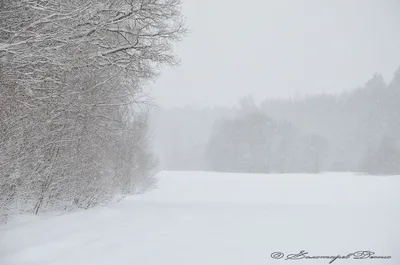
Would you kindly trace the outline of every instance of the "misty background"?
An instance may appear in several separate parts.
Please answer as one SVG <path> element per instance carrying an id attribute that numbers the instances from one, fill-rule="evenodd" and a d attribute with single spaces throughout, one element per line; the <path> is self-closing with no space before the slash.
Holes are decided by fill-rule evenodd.
<path id="1" fill-rule="evenodd" d="M 181 66 L 166 70 L 152 87 L 155 100 L 160 107 L 153 111 L 152 126 L 155 151 L 160 160 L 160 169 L 173 170 L 210 170 L 234 172 L 299 172 L 346 171 L 376 173 L 399 173 L 400 97 L 400 37 L 398 32 L 400 5 L 397 1 L 318 1 L 314 0 L 298 1 L 260 1 L 252 0 L 245 3 L 228 1 L 187 1 L 183 5 L 190 33 L 177 47 L 176 51 L 181 59 Z"/>
<path id="2" fill-rule="evenodd" d="M 355 0 L 308 0 L 292 1 L 250 0 L 245 2 L 224 0 L 216 1 L 206 0 L 202 1 L 186 0 L 183 4 L 183 10 L 189 30 L 187 36 L 177 45 L 175 50 L 181 60 L 181 67 L 166 68 L 154 84 L 152 93 L 158 105 L 168 108 L 195 105 L 202 107 L 218 105 L 233 106 L 244 96 L 252 94 L 258 104 L 266 98 L 292 98 L 309 94 L 334 93 L 351 90 L 361 85 L 375 73 L 381 73 L 387 81 L 391 80 L 394 72 L 400 64 L 400 37 L 398 33 L 400 22 L 400 3 L 396 0 L 375 0 L 371 1 Z"/>

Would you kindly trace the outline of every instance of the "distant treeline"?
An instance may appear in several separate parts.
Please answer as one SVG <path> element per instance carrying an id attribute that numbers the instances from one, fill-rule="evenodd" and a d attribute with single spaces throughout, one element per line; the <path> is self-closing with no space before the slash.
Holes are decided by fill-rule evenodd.
<path id="1" fill-rule="evenodd" d="M 177 170 L 209 170 L 229 172 L 302 172 L 343 171 L 360 172 L 372 174 L 400 174 L 400 68 L 389 83 L 385 82 L 381 75 L 376 74 L 360 88 L 338 95 L 321 95 L 289 100 L 267 100 L 258 106 L 249 98 L 244 98 L 236 109 L 220 108 L 197 110 L 190 108 L 163 110 L 156 114 L 153 124 L 157 137 L 157 145 L 163 168 Z"/>

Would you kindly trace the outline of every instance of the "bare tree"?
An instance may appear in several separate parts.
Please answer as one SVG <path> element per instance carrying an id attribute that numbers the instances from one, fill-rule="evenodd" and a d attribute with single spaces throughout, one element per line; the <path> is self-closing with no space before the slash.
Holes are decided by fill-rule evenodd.
<path id="1" fill-rule="evenodd" d="M 62 0 L 5 0 L 0 2 L 0 107 L 0 213 L 17 206 L 37 213 L 42 210 L 78 207 L 88 208 L 100 202 L 111 198 L 117 193 L 126 193 L 131 190 L 121 191 L 121 181 L 132 181 L 131 186 L 151 177 L 151 173 L 144 170 L 152 164 L 145 135 L 147 131 L 145 118 L 138 119 L 141 105 L 150 104 L 144 88 L 145 82 L 155 77 L 161 64 L 175 65 L 177 61 L 172 51 L 172 46 L 185 32 L 182 16 L 180 12 L 180 0 Z M 131 168 L 142 168 L 140 172 Z"/>

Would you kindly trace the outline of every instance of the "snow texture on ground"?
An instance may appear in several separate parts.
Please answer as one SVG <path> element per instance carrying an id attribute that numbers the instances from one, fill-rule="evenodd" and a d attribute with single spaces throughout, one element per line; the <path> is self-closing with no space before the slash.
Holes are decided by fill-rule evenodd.
<path id="1" fill-rule="evenodd" d="M 400 265 L 400 176 L 386 177 L 359 176 L 348 173 L 309 175 L 301 174 L 271 175 L 231 174 L 202 172 L 161 172 L 158 188 L 145 194 L 131 197 L 117 204 L 54 217 L 32 217 L 24 221 L 15 221 L 0 227 L 0 265 L 174 265 L 195 265 L 322 264 L 329 264 L 329 258 L 286 260 L 289 254 L 296 254 L 303 250 L 308 252 L 307 256 L 344 256 L 359 251 L 371 251 L 376 253 L 372 256 L 391 256 L 391 259 L 337 259 L 331 264 Z M 284 256 L 280 259 L 271 258 L 272 252 L 281 252 Z"/>

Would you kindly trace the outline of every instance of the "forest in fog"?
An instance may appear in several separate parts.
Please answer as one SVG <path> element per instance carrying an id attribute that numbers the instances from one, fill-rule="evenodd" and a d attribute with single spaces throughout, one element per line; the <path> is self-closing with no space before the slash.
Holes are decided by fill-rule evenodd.
<path id="1" fill-rule="evenodd" d="M 180 0 L 47 0 L 43 1 L 3 0 L 0 6 L 0 223 L 15 214 L 66 211 L 85 209 L 129 195 L 143 192 L 155 183 L 157 170 L 204 170 L 224 172 L 273 173 L 348 171 L 383 175 L 400 173 L 400 68 L 389 81 L 377 74 L 357 89 L 341 94 L 330 94 L 278 100 L 255 100 L 250 96 L 238 101 L 236 107 L 186 108 L 152 108 L 160 102 L 154 101 L 150 83 L 168 66 L 176 66 L 180 62 L 174 46 L 188 32 Z M 285 81 L 286 70 L 280 75 L 273 74 L 274 64 L 262 59 L 259 64 L 246 68 L 259 54 L 238 58 L 231 55 L 230 48 L 238 53 L 231 40 L 218 37 L 214 40 L 229 43 L 220 47 L 222 52 L 213 57 L 214 43 L 205 49 L 200 41 L 196 54 L 201 56 L 199 71 L 189 67 L 197 64 L 195 58 L 186 59 L 186 69 L 193 74 L 205 74 L 200 78 L 184 73 L 173 79 L 188 80 L 193 84 L 208 83 L 207 89 L 195 89 L 209 99 L 218 99 L 236 91 L 235 101 L 252 89 L 243 85 L 249 80 L 263 88 L 264 84 L 243 74 L 241 79 L 229 78 L 243 66 L 257 77 L 268 64 L 269 75 Z M 189 85 L 175 86 L 165 81 L 159 88 L 182 105 L 191 102 L 186 94 L 176 91 L 195 92 Z M 228 92 L 218 91 L 218 78 L 232 81 Z M 226 57 L 235 61 L 233 69 L 227 64 L 214 69 L 211 65 L 225 61 Z M 266 86 L 265 97 L 273 96 L 280 86 Z M 218 29 L 213 23 L 205 29 Z M 237 2 L 237 11 L 241 11 L 241 3 Z M 305 29 L 315 24 L 306 22 Z M 309 88 L 298 84 L 304 92 Z M 349 54 L 342 57 L 352 60 Z M 336 83 L 327 79 L 326 83 Z"/>
<path id="2" fill-rule="evenodd" d="M 206 170 L 228 172 L 275 173 L 285 173 L 304 172 L 315 173 L 323 171 L 346 172 L 358 172 L 370 174 L 400 174 L 400 67 L 394 74 L 392 80 L 385 81 L 381 75 L 375 74 L 363 85 L 356 89 L 336 95 L 321 95 L 283 100 L 266 100 L 257 105 L 251 97 L 243 98 L 235 108 L 219 107 L 203 109 L 188 107 L 184 108 L 160 109 L 154 114 L 152 120 L 155 142 L 155 149 L 160 159 L 162 168 L 170 170 Z"/>
<path id="3" fill-rule="evenodd" d="M 267 264 L 298 265 L 287 260 L 304 260 L 304 264 L 371 265 L 400 265 L 400 166 L 400 0 L 248 0 L 0 0 L 0 265 L 263 265 Z"/>

